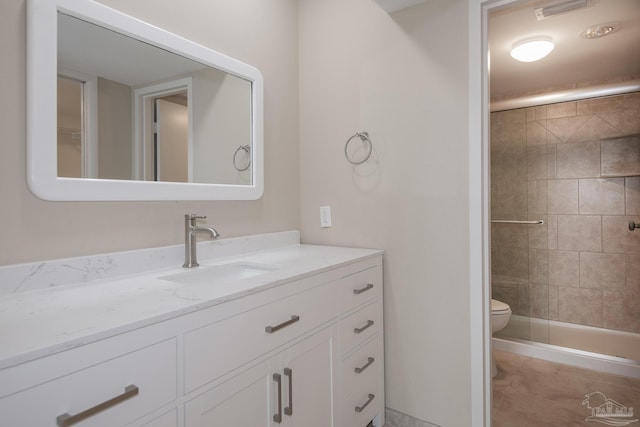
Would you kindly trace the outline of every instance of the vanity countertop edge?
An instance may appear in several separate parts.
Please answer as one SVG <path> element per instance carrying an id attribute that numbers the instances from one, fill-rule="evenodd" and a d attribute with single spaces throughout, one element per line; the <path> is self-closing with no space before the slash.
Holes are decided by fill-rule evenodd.
<path id="1" fill-rule="evenodd" d="M 184 290 L 192 286 L 160 279 L 165 276 L 186 271 L 180 267 L 159 269 L 113 278 L 97 280 L 80 285 L 59 286 L 48 289 L 5 295 L 0 298 L 0 334 L 3 344 L 0 348 L 0 370 L 24 363 L 207 308 L 356 262 L 383 255 L 383 250 L 300 244 L 295 244 L 252 253 L 202 260 L 201 264 L 213 268 L 235 263 L 251 263 L 278 267 L 263 274 L 219 286 L 213 291 L 205 290 L 206 295 L 195 297 L 185 294 Z"/>

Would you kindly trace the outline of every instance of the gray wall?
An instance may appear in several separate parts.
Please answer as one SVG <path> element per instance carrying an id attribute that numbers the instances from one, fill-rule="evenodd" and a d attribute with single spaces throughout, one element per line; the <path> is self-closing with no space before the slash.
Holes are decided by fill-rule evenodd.
<path id="1" fill-rule="evenodd" d="M 470 426 L 469 261 L 468 89 L 467 0 L 433 0 L 389 16 L 372 0 L 300 0 L 301 210 L 303 241 L 384 248 L 386 371 L 387 406 L 394 410 L 442 426 Z M 344 144 L 351 134 L 368 130 L 375 149 L 371 159 L 361 166 L 351 166 L 343 156 Z M 333 228 L 320 229 L 319 206 L 331 205 Z"/>

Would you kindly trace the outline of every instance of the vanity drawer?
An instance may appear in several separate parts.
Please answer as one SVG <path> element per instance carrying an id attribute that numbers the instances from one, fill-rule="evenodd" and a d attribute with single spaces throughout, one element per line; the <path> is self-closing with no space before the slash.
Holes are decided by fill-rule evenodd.
<path id="1" fill-rule="evenodd" d="M 345 313 L 361 305 L 380 297 L 382 292 L 382 278 L 380 266 L 374 266 L 345 277 L 340 280 L 340 305 L 341 313 Z"/>
<path id="2" fill-rule="evenodd" d="M 173 338 L 104 362 L 0 399 L 0 414 L 2 414 L 2 425 L 11 426 L 19 426 L 58 427 L 57 417 L 67 413 L 73 416 L 87 412 L 94 407 L 95 413 L 77 424 L 83 427 L 110 427 L 129 423 L 176 399 L 177 385 L 177 357 L 176 340 Z M 109 402 L 106 407 L 98 408 L 104 402 Z M 69 351 L 69 357 L 74 358 L 73 351 Z"/>
<path id="3" fill-rule="evenodd" d="M 378 389 L 377 382 L 380 378 L 381 366 L 383 359 L 380 354 L 380 350 L 379 337 L 374 339 L 356 351 L 342 362 L 342 389 L 346 395 L 357 393 L 374 392 Z"/>
<path id="4" fill-rule="evenodd" d="M 380 331 L 382 324 L 381 302 L 377 301 L 366 306 L 340 321 L 340 337 L 341 353 L 344 355 L 356 347 L 361 344 Z"/>
<path id="5" fill-rule="evenodd" d="M 367 427 L 369 423 L 376 415 L 380 410 L 380 396 L 379 392 L 366 392 L 362 393 L 355 393 L 344 398 L 343 399 L 341 411 L 342 426 Z"/>
<path id="6" fill-rule="evenodd" d="M 214 380 L 224 374 L 260 356 L 330 320 L 338 316 L 336 282 L 324 285 L 319 286 L 295 295 L 285 298 L 189 332 L 185 336 L 185 393 L 190 392 Z"/>
<path id="7" fill-rule="evenodd" d="M 383 398 L 381 392 L 381 368 L 382 358 L 378 351 L 379 345 L 378 340 L 374 339 L 342 362 L 342 380 L 341 417 L 343 426 L 350 426 L 365 427 L 381 408 Z M 356 372 L 356 368 L 360 369 L 360 373 Z"/>

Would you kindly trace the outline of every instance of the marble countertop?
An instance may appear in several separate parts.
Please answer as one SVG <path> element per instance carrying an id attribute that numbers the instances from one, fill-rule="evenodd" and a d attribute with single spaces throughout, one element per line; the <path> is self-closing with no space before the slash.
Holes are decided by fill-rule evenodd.
<path id="1" fill-rule="evenodd" d="M 244 263 L 248 265 L 265 266 L 257 275 L 227 282 L 221 282 L 200 292 L 192 291 L 200 285 L 186 285 L 160 278 L 190 271 L 179 267 L 161 268 L 144 272 L 91 281 L 87 283 L 66 285 L 4 295 L 0 299 L 0 370 L 9 367 L 111 336 L 202 309 L 356 261 L 381 254 L 380 250 L 294 244 L 253 253 L 200 260 L 201 268 L 213 268 L 234 263 Z"/>

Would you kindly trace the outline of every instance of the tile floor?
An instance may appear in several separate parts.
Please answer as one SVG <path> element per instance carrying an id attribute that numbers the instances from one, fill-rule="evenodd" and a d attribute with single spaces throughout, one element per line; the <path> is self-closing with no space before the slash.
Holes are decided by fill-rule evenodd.
<path id="1" fill-rule="evenodd" d="M 546 427 L 605 426 L 602 422 L 585 421 L 592 413 L 583 403 L 586 394 L 598 392 L 635 412 L 633 417 L 622 418 L 618 420 L 635 420 L 640 418 L 640 379 L 634 379 L 546 361 L 501 351 L 494 351 L 499 373 L 493 380 L 493 427 Z M 594 407 L 601 403 L 602 395 L 593 395 L 591 399 Z M 627 425 L 640 427 L 640 420 Z"/>
<path id="2" fill-rule="evenodd" d="M 585 421 L 592 413 L 583 402 L 587 394 L 598 392 L 634 411 L 634 417 L 622 417 L 616 421 L 635 420 L 640 418 L 640 379 L 634 379 L 547 361 L 496 350 L 494 354 L 498 368 L 498 374 L 493 381 L 493 394 L 492 427 L 594 427 L 607 425 L 601 422 Z M 387 409 L 387 422 L 384 427 L 421 427 L 433 425 Z M 630 423 L 614 424 L 640 427 L 640 420 Z M 592 396 L 592 403 L 600 404 L 595 398 L 602 396 Z"/>
<path id="3" fill-rule="evenodd" d="M 402 413 L 393 410 L 389 408 L 386 408 L 386 422 L 383 427 L 439 427 L 435 425 L 424 421 L 423 421 Z"/>

